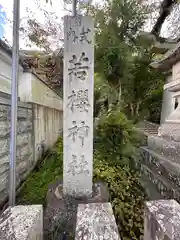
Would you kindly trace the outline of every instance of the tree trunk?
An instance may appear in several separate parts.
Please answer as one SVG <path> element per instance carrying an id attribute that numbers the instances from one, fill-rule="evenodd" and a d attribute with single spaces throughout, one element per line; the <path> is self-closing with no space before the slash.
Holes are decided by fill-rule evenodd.
<path id="1" fill-rule="evenodd" d="M 122 90 L 121 86 L 121 82 L 119 80 L 119 86 L 118 99 L 118 103 L 120 103 L 121 99 Z"/>
<path id="2" fill-rule="evenodd" d="M 133 119 L 134 115 L 134 107 L 132 102 L 130 105 L 131 116 Z"/>
<path id="3" fill-rule="evenodd" d="M 141 103 L 137 102 L 136 106 L 136 110 L 135 113 L 136 111 L 136 116 L 139 116 L 139 108 L 140 104 Z"/>

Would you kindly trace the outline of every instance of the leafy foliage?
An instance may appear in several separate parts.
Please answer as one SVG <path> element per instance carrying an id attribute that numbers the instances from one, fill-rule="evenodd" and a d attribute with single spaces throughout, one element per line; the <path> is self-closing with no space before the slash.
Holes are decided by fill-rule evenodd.
<path id="1" fill-rule="evenodd" d="M 163 87 L 159 88 L 154 90 L 155 91 L 152 91 L 151 95 L 146 99 L 145 103 L 144 103 L 149 112 L 148 121 L 150 121 L 156 123 L 160 123 L 161 111 L 163 95 Z"/>
<path id="2" fill-rule="evenodd" d="M 147 107 L 146 102 L 148 98 L 150 101 L 150 97 L 156 89 L 161 89 L 165 81 L 165 75 L 150 67 L 150 63 L 152 62 L 152 54 L 148 53 L 149 52 L 144 52 L 143 54 L 136 56 L 133 57 L 132 60 L 131 68 L 128 73 L 126 78 L 123 80 L 122 89 L 122 99 L 123 97 L 125 104 L 126 102 L 126 112 L 130 118 L 136 118 L 140 117 L 140 113 Z M 151 113 L 150 106 L 149 109 L 149 113 Z M 127 111 L 129 108 L 129 112 Z"/>
<path id="3" fill-rule="evenodd" d="M 144 199 L 143 190 L 139 182 L 138 177 L 128 166 L 113 166 L 108 164 L 105 157 L 103 160 L 103 155 L 96 150 L 94 157 L 95 161 L 94 162 L 94 179 L 100 179 L 107 183 L 110 193 L 111 197 L 111 201 L 119 230 L 120 233 L 123 240 L 128 239 L 139 239 L 143 234 L 143 209 Z"/>
<path id="4" fill-rule="evenodd" d="M 114 0 L 116 1 L 105 1 L 104 4 L 93 7 L 92 5 L 89 7 L 88 12 L 95 20 L 96 39 L 95 50 L 95 69 L 98 74 L 95 78 L 99 80 L 95 82 L 95 86 L 101 81 L 101 86 L 99 91 L 95 87 L 95 100 L 98 95 L 97 108 L 98 110 L 106 95 L 106 100 L 108 103 L 108 109 L 112 103 L 113 104 L 121 103 L 121 110 L 123 109 L 130 119 L 138 119 L 142 116 L 141 112 L 143 111 L 144 101 L 150 96 L 152 91 L 160 87 L 162 82 L 164 83 L 164 75 L 155 70 L 150 67 L 150 63 L 153 61 L 154 55 L 149 51 L 153 43 L 154 39 L 145 39 L 140 33 L 149 15 L 150 9 L 148 4 L 131 0 L 120 1 Z M 97 111 L 95 115 L 97 115 L 99 111 Z"/>
<path id="5" fill-rule="evenodd" d="M 122 155 L 124 157 L 128 157 L 132 155 L 134 148 L 133 143 L 135 143 L 136 138 L 131 123 L 123 113 L 118 110 L 118 107 L 114 107 L 109 110 L 106 114 L 101 116 L 98 123 L 96 131 L 96 143 L 95 147 L 102 150 L 101 151 L 111 155 L 113 161 L 114 157 L 114 156 L 119 159 L 121 159 Z"/>
<path id="6" fill-rule="evenodd" d="M 138 175 L 130 166 L 132 155 L 134 151 L 134 145 L 136 141 L 136 138 L 133 131 L 132 124 L 127 119 L 125 115 L 116 109 L 112 109 L 104 116 L 102 116 L 98 123 L 96 133 L 94 160 L 94 179 L 100 179 L 107 183 L 110 193 L 111 199 L 111 203 L 113 207 L 116 220 L 121 236 L 123 240 L 130 239 L 140 239 L 143 234 L 143 208 L 145 197 L 144 191 L 140 184 Z"/>
<path id="7" fill-rule="evenodd" d="M 123 70 L 126 64 L 125 58 L 126 59 L 129 52 L 129 46 L 133 47 L 137 32 L 140 28 L 144 22 L 144 11 L 138 3 L 134 1 L 118 1 L 116 0 L 111 2 L 107 0 L 105 5 L 102 9 L 98 9 L 94 11 L 96 27 L 96 49 L 95 53 L 96 59 L 96 69 L 104 74 L 109 83 L 115 86 L 119 85 L 119 81 L 123 74 Z"/>
<path id="8" fill-rule="evenodd" d="M 63 38 L 62 40 L 63 35 L 63 31 L 62 27 L 63 27 L 62 21 L 56 13 L 47 8 L 47 5 L 42 3 L 42 1 L 38 0 L 34 0 L 35 6 L 37 9 L 33 10 L 29 7 L 25 8 L 28 15 L 26 18 L 21 18 L 20 33 L 21 37 L 26 41 L 28 47 L 32 48 L 32 46 L 35 46 L 49 53 L 51 53 L 55 48 L 55 50 L 61 47 L 62 46 Z M 36 15 L 35 17 L 36 10 L 38 10 L 38 14 L 41 14 L 43 21 L 41 21 L 37 20 Z"/>

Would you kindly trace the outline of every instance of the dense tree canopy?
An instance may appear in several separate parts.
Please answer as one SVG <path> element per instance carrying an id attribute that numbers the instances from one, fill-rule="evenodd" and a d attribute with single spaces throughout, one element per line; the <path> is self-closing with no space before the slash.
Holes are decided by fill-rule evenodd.
<path id="1" fill-rule="evenodd" d="M 151 22 L 151 31 L 156 37 L 160 35 L 161 29 L 163 24 L 171 14 L 171 10 L 179 8 L 178 1 L 169 0 L 153 0 L 149 1 L 139 0 L 106 0 L 101 3 L 94 4 L 90 3 L 86 5 L 80 6 L 80 11 L 84 14 L 89 14 L 94 18 L 95 22 L 95 73 L 95 84 L 101 84 L 101 86 L 95 87 L 96 99 L 100 105 L 103 101 L 110 104 L 119 102 L 122 108 L 132 117 L 139 117 L 143 108 L 147 108 L 146 104 L 146 99 L 150 99 L 151 95 L 155 89 L 161 89 L 166 77 L 161 73 L 151 68 L 149 64 L 153 61 L 154 56 L 150 50 L 154 40 L 143 39 L 140 33 L 146 29 L 147 22 Z M 56 16 L 52 13 L 47 12 L 44 8 L 43 10 L 46 17 L 45 25 L 38 23 L 34 18 L 30 17 L 25 28 L 21 29 L 25 35 L 29 38 L 29 40 L 48 52 L 52 52 L 52 41 L 57 49 L 60 43 L 63 47 L 62 30 L 62 22 L 56 23 Z M 168 22 L 173 23 L 172 18 Z M 162 91 L 156 91 L 160 93 Z"/>

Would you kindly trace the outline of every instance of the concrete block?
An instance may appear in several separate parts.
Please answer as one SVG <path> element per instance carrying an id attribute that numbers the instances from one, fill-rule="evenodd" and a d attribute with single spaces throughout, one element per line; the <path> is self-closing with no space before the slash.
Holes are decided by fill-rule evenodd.
<path id="1" fill-rule="evenodd" d="M 94 239 L 103 240 L 120 240 L 120 236 L 119 235 L 118 230 L 113 213 L 112 208 L 110 203 L 92 203 L 88 204 L 79 204 L 78 207 L 77 217 L 76 228 L 76 233 L 75 240 L 79 240 L 83 239 L 88 240 L 96 240 Z"/>
<path id="2" fill-rule="evenodd" d="M 29 206 L 20 206 L 10 207 L 3 212 L 0 219 L 0 240 L 42 240 L 43 238 L 43 207 L 40 205 L 33 205 Z"/>
<path id="3" fill-rule="evenodd" d="M 146 202 L 145 207 L 145 212 L 144 231 L 144 240 L 179 240 L 180 238 L 180 205 L 174 200 L 157 200 L 159 201 L 154 201 Z"/>
<path id="4" fill-rule="evenodd" d="M 168 139 L 156 136 L 149 136 L 148 139 L 148 145 L 149 149 L 150 149 L 156 152 L 161 154 L 162 156 L 167 158 L 176 163 L 180 164 L 179 156 L 180 154 L 180 142 L 177 142 L 172 140 L 168 140 Z"/>

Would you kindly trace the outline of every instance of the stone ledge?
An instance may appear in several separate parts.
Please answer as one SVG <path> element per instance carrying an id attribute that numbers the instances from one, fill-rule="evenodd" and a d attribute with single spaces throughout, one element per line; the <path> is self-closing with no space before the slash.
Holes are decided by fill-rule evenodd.
<path id="1" fill-rule="evenodd" d="M 178 142 L 171 140 L 166 139 L 161 137 L 155 136 L 149 136 L 148 139 L 148 147 L 149 149 L 154 151 L 158 153 L 162 156 L 167 158 L 173 162 L 179 164 L 180 164 L 180 158 L 179 160 L 180 150 L 180 142 Z"/>
<path id="2" fill-rule="evenodd" d="M 161 194 L 161 198 L 166 198 L 170 199 L 173 198 L 177 200 L 179 203 L 180 199 L 180 195 L 179 188 L 178 188 L 172 184 L 172 183 L 162 176 L 160 176 L 154 171 L 149 168 L 145 165 L 141 164 L 141 172 L 144 176 L 148 177 L 148 178 L 152 183 L 155 189 L 157 189 L 160 194 Z"/>
<path id="3" fill-rule="evenodd" d="M 7 208 L 2 214 L 0 218 L 0 240 L 42 240 L 43 238 L 43 207 L 40 205 L 24 206 L 18 205 L 20 206 L 11 207 Z"/>
<path id="4" fill-rule="evenodd" d="M 76 231 L 75 240 L 88 239 L 93 239 L 91 240 L 100 239 L 109 240 L 111 239 L 116 240 L 120 240 L 118 230 L 113 213 L 113 211 L 110 203 L 92 203 L 88 204 L 79 204 L 78 207 L 77 214 Z"/>
<path id="5" fill-rule="evenodd" d="M 174 184 L 178 187 L 180 187 L 180 164 L 174 163 L 170 160 L 157 153 L 156 152 L 149 149 L 147 148 L 149 147 L 140 147 L 140 158 L 141 164 L 144 164 L 155 171 L 157 174 L 163 176 Z"/>
<path id="6" fill-rule="evenodd" d="M 180 238 L 180 205 L 174 200 L 157 200 L 159 201 L 154 201 L 146 202 L 145 207 L 145 211 L 144 232 L 144 240 L 152 240 L 156 239 L 169 240 L 179 240 Z"/>

